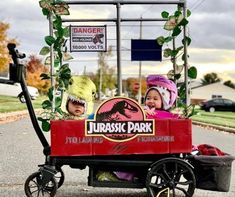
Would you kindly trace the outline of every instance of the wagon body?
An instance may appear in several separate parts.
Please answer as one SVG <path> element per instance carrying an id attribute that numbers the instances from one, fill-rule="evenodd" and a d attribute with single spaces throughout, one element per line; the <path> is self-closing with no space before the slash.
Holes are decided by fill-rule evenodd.
<path id="1" fill-rule="evenodd" d="M 154 134 L 149 135 L 143 134 L 138 134 L 131 139 L 126 141 L 117 141 L 110 139 L 103 135 L 97 136 L 88 136 L 85 129 L 86 125 L 86 120 L 56 120 L 51 122 L 51 156 L 67 156 L 71 157 L 78 156 L 94 156 L 127 155 L 140 155 L 163 154 L 190 153 L 192 148 L 192 142 L 191 119 L 166 119 L 164 120 L 154 120 L 155 131 Z"/>

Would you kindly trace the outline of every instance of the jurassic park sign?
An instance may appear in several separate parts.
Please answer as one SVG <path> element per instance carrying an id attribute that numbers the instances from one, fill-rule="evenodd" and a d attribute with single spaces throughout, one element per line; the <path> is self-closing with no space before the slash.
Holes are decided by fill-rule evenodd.
<path id="1" fill-rule="evenodd" d="M 154 120 L 145 120 L 145 115 L 142 109 L 137 102 L 131 99 L 124 97 L 115 97 L 115 98 L 108 100 L 101 105 L 97 110 L 95 116 L 95 120 L 86 120 L 86 136 L 102 136 L 109 140 L 114 141 L 125 141 L 130 140 L 139 135 L 154 135 Z"/>

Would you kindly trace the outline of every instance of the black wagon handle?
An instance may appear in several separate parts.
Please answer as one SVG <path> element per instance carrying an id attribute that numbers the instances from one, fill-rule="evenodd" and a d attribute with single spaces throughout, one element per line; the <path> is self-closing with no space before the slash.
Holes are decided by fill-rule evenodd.
<path id="1" fill-rule="evenodd" d="M 50 147 L 47 140 L 44 135 L 38 123 L 32 103 L 30 98 L 25 80 L 24 73 L 24 68 L 23 70 L 24 65 L 20 64 L 19 59 L 25 58 L 25 54 L 24 53 L 20 53 L 16 48 L 16 45 L 13 43 L 9 43 L 7 46 L 8 49 L 14 63 L 14 65 L 11 65 L 13 69 L 12 70 L 14 73 L 15 74 L 13 78 L 15 82 L 19 82 L 21 86 L 24 97 L 25 97 L 26 103 L 31 120 L 32 123 L 35 131 L 40 141 L 44 148 L 43 152 L 47 157 L 50 153 Z"/>

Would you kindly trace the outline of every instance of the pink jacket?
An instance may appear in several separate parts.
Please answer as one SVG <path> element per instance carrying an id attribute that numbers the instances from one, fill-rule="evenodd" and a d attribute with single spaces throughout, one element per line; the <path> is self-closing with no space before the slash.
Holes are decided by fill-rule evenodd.
<path id="1" fill-rule="evenodd" d="M 155 110 L 153 115 L 146 115 L 147 119 L 178 119 L 179 117 L 179 115 L 178 114 L 174 114 L 170 112 L 162 110 Z"/>

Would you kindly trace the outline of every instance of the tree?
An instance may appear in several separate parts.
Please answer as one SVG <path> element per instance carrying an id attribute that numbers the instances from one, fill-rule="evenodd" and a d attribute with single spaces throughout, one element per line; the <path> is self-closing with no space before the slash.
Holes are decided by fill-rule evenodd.
<path id="1" fill-rule="evenodd" d="M 42 64 L 42 60 L 38 59 L 35 55 L 31 55 L 29 58 L 29 60 L 26 64 L 26 76 L 27 74 L 26 80 L 28 85 L 38 88 L 39 92 L 42 94 L 43 94 L 47 93 L 49 88 L 50 88 L 50 80 L 41 80 L 40 75 L 43 73 L 48 73 L 49 71 L 49 70 L 46 66 Z"/>
<path id="2" fill-rule="evenodd" d="M 223 84 L 229 87 L 234 88 L 235 88 L 235 84 L 231 82 L 233 81 L 230 80 L 228 80 L 223 83 Z"/>
<path id="3" fill-rule="evenodd" d="M 105 92 L 106 89 L 110 89 L 111 90 L 115 88 L 116 88 L 116 77 L 113 75 L 115 71 L 115 69 L 109 66 L 109 65 L 107 62 L 107 58 L 111 56 L 112 56 L 112 47 L 110 46 L 107 52 L 99 52 L 98 55 L 98 62 L 99 68 L 94 80 L 94 82 L 98 88 L 98 97 L 100 98 L 101 95 L 100 94 L 101 92 Z"/>
<path id="4" fill-rule="evenodd" d="M 6 23 L 0 21 L 0 73 L 6 73 L 8 68 L 9 63 L 11 59 L 11 58 L 8 51 L 7 46 L 7 45 L 9 42 L 16 43 L 16 41 L 17 40 L 8 38 L 7 33 L 7 31 L 10 27 L 11 26 L 7 23 Z"/>
<path id="5" fill-rule="evenodd" d="M 201 81 L 203 85 L 211 84 L 212 83 L 219 82 L 222 80 L 218 77 L 217 73 L 211 72 L 213 73 L 209 73 L 203 76 L 203 79 Z"/>

